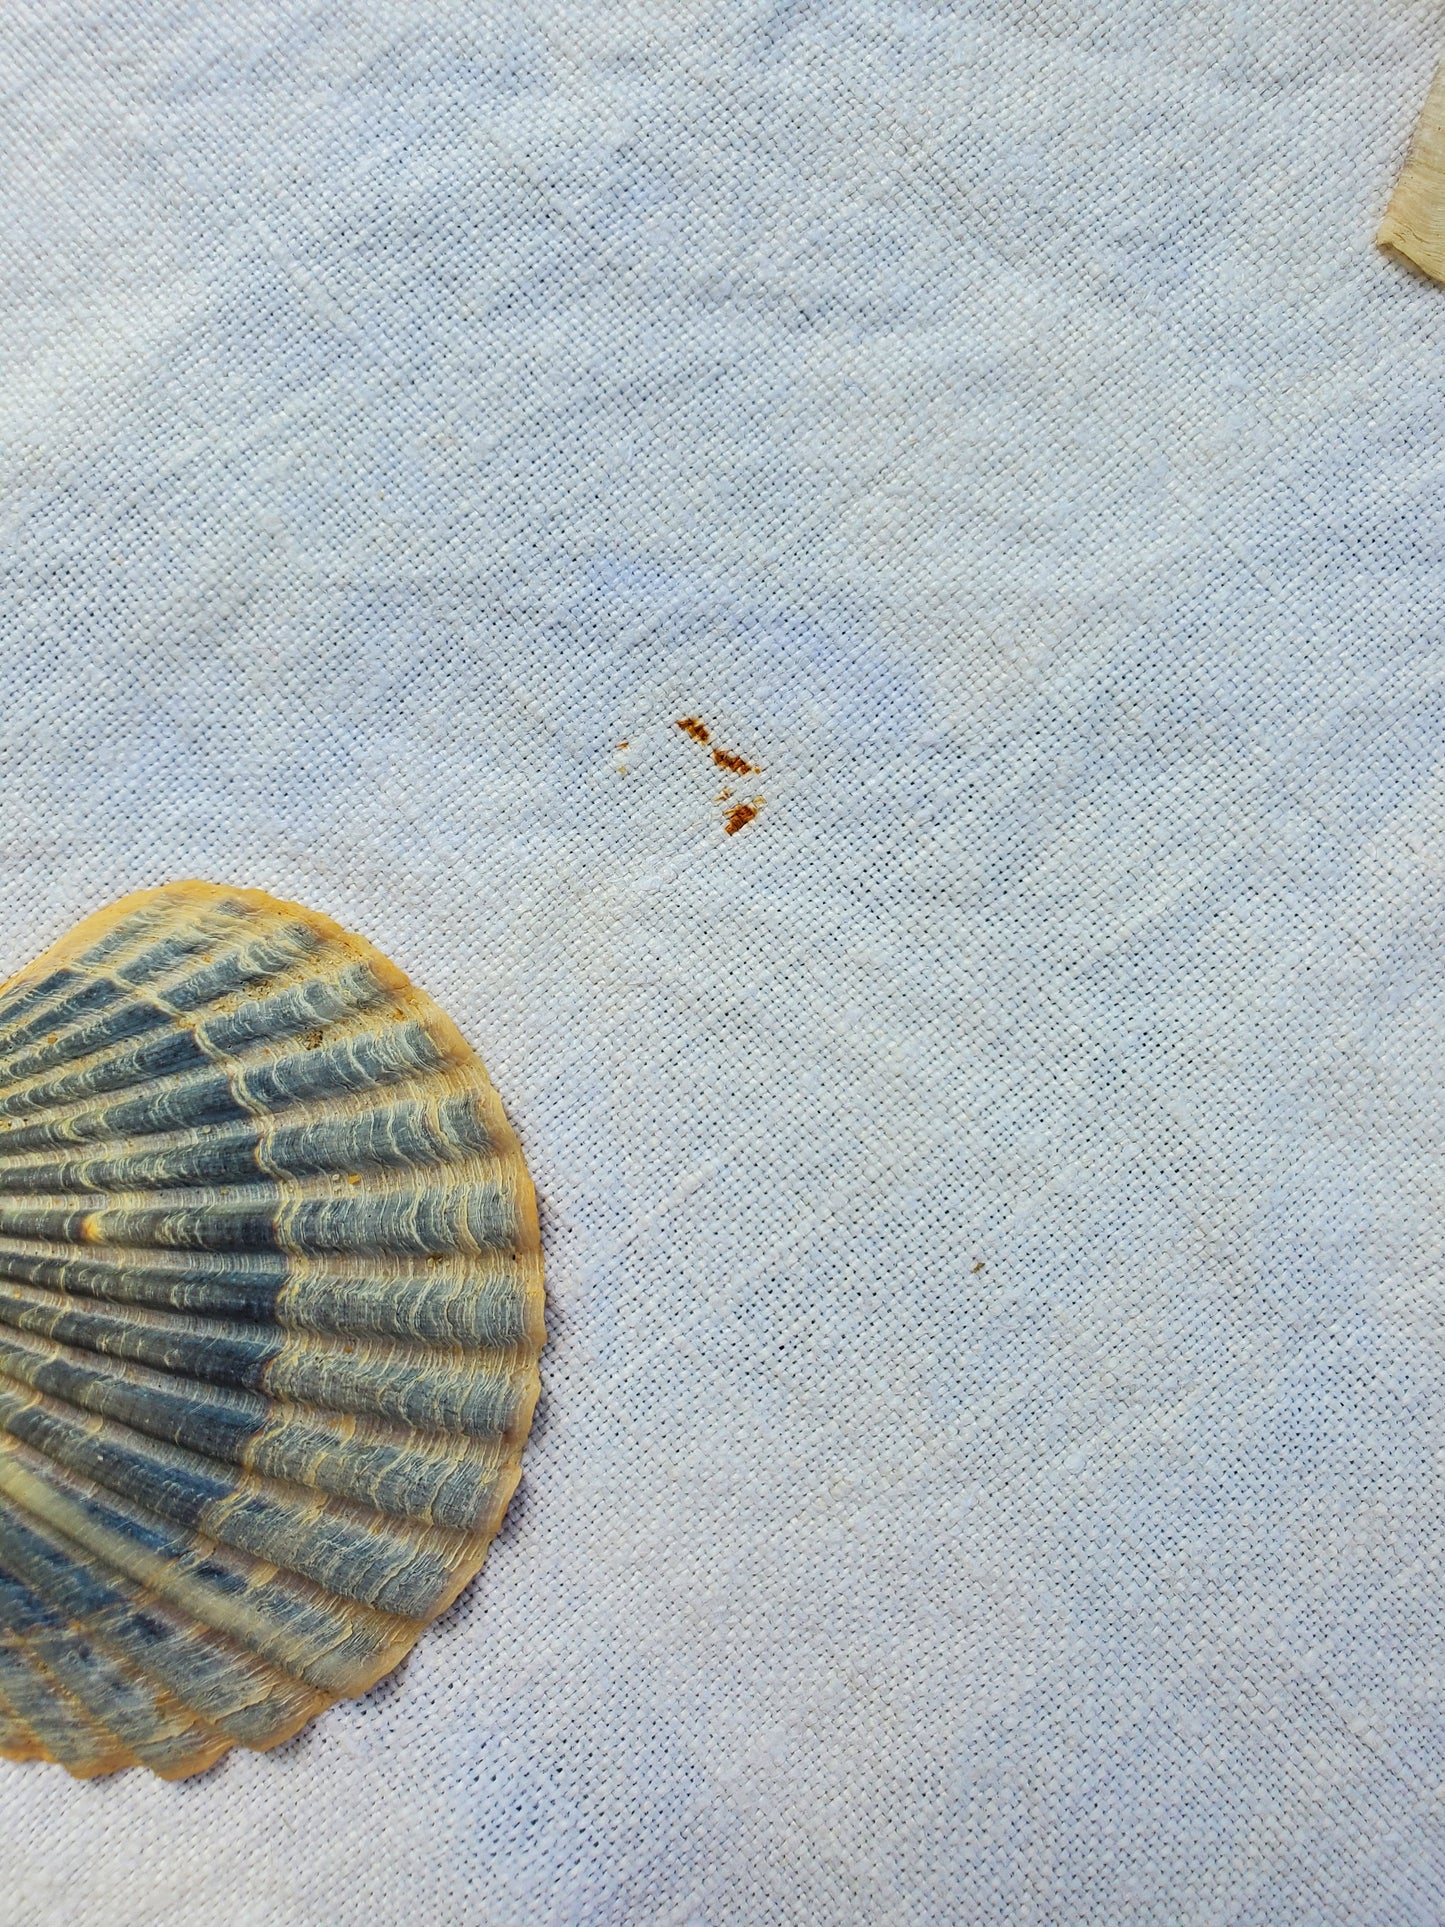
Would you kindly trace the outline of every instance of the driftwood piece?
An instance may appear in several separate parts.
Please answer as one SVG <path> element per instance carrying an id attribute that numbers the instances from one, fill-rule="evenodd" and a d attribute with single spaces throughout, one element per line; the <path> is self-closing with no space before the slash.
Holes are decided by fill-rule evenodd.
<path id="1" fill-rule="evenodd" d="M 1377 244 L 1445 284 L 1445 63 L 1437 71 L 1412 136 L 1403 168 L 1376 236 Z"/>

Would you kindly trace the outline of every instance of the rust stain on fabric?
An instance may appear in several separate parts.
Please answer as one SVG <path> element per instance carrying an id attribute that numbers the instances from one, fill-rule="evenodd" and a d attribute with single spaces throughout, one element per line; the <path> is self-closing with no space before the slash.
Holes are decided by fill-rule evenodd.
<path id="1" fill-rule="evenodd" d="M 759 766 L 753 764 L 739 754 L 714 747 L 712 754 L 714 763 L 720 767 L 737 774 L 758 773 Z"/>
<path id="2" fill-rule="evenodd" d="M 712 745 L 712 732 L 700 716 L 691 715 L 677 720 L 675 726 L 700 744 L 711 747 L 712 760 L 717 767 L 734 774 L 761 774 L 761 767 L 741 753 Z M 724 815 L 723 824 L 726 834 L 734 835 L 756 818 L 764 802 L 764 798 L 758 796 L 734 804 Z M 732 788 L 724 788 L 713 800 L 719 804 L 729 803 L 734 794 Z"/>

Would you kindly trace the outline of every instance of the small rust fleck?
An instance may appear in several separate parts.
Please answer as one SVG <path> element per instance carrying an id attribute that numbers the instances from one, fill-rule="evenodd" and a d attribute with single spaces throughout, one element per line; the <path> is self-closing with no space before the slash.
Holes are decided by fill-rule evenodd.
<path id="1" fill-rule="evenodd" d="M 724 821 L 725 832 L 732 836 L 755 819 L 761 806 L 762 798 L 736 805 L 728 814 Z"/>
<path id="2" fill-rule="evenodd" d="M 303 1032 L 300 1039 L 304 1049 L 311 1051 L 319 1048 L 323 1041 L 323 1031 L 318 1027 Z"/>
<path id="3" fill-rule="evenodd" d="M 984 1270 L 985 1266 L 983 1261 L 977 1261 L 972 1268 L 972 1272 L 976 1274 Z"/>
<path id="4" fill-rule="evenodd" d="M 704 744 L 710 742 L 710 732 L 700 718 L 692 716 L 677 720 L 676 726 L 697 741 Z"/>
<path id="5" fill-rule="evenodd" d="M 713 799 L 718 802 L 726 801 L 731 798 L 734 792 L 731 788 L 725 788 Z"/>
<path id="6" fill-rule="evenodd" d="M 715 764 L 734 773 L 756 773 L 760 767 L 751 763 L 741 755 L 715 747 L 712 753 Z"/>

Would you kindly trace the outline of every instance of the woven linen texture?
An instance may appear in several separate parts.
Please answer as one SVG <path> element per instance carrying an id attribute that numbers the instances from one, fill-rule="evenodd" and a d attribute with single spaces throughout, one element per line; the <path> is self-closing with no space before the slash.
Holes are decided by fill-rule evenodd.
<path id="1" fill-rule="evenodd" d="M 180 1786 L 0 1765 L 5 1919 L 22 1927 L 565 1927 L 1431 1927 L 1445 1917 L 1445 569 L 1445 295 L 1370 246 L 1441 44 L 1439 8 L 1417 0 L 786 0 L 640 4 L 17 3 L 0 25 L 0 425 L 4 553 L 0 964 L 11 969 L 120 892 L 194 874 L 299 898 L 365 934 L 435 995 L 481 1052 L 518 1128 L 543 1202 L 552 1336 L 522 1492 L 480 1578 L 386 1685 L 283 1746 Z"/>

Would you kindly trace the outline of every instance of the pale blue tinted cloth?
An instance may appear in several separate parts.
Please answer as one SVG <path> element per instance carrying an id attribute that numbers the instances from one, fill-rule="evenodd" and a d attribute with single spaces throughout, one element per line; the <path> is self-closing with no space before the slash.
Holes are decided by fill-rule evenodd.
<path id="1" fill-rule="evenodd" d="M 522 1137 L 544 1206 L 552 1338 L 522 1493 L 482 1575 L 393 1681 L 287 1744 L 178 1787 L 0 1764 L 6 1920 L 28 1927 L 1083 1927 L 1424 1927 L 1445 1918 L 1445 388 L 1445 295 L 1370 244 L 1438 51 L 1439 11 L 1419 0 L 728 0 L 726 5 L 22 4 L 0 26 L 0 440 L 3 444 L 3 961 L 8 969 L 120 892 L 194 874 L 299 898 L 366 934 L 439 998 L 483 1054 Z"/>

